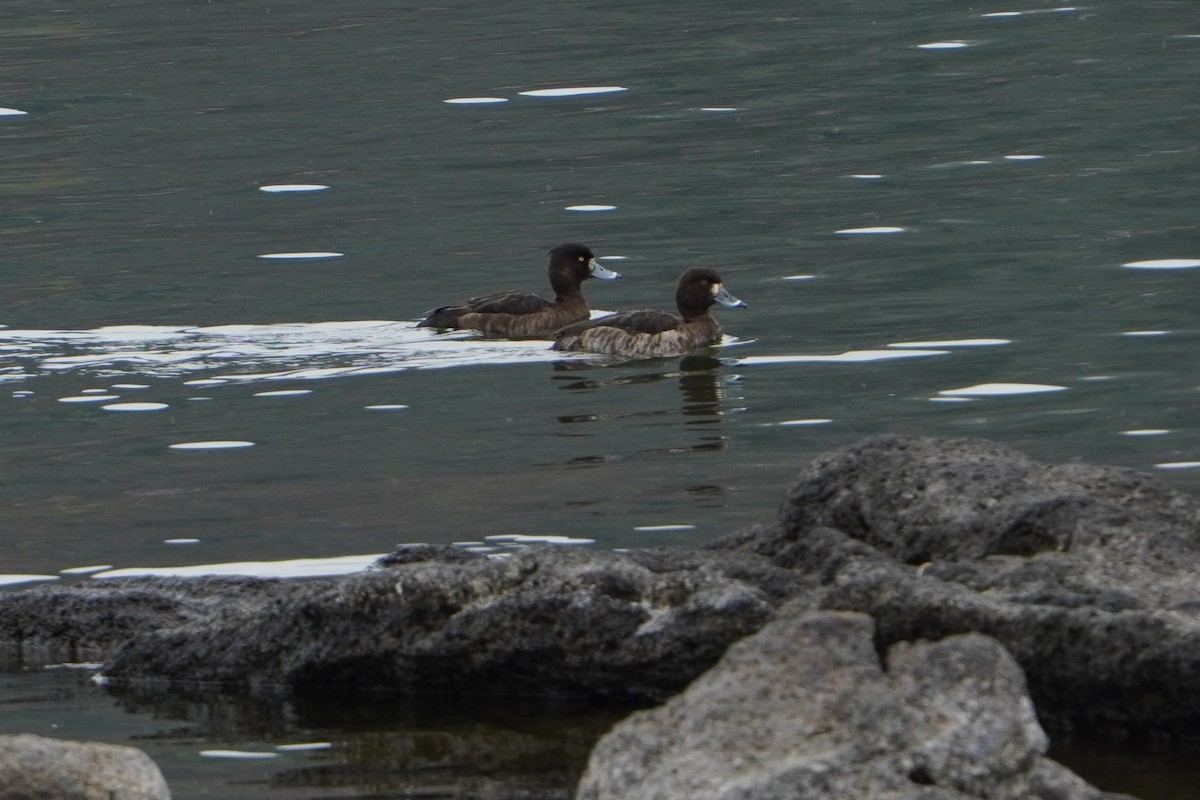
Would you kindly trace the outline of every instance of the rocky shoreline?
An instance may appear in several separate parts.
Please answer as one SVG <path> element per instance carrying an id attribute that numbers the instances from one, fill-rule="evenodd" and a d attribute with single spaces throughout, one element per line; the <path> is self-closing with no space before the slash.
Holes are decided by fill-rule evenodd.
<path id="1" fill-rule="evenodd" d="M 501 561 L 439 545 L 400 547 L 368 572 L 337 578 L 283 581 L 236 579 L 127 579 L 42 586 L 0 593 L 0 641 L 31 655 L 98 659 L 110 682 L 146 686 L 210 681 L 252 693 L 394 692 L 576 697 L 662 706 L 634 714 L 599 742 L 577 797 L 704 797 L 1101 798 L 1106 796 L 1047 758 L 1044 728 L 1159 739 L 1189 736 L 1200 722 L 1200 694 L 1191 687 L 1200 657 L 1200 503 L 1132 470 L 1080 464 L 1046 465 L 987 440 L 881 436 L 820 456 L 802 469 L 773 521 L 730 534 L 700 549 L 605 552 L 532 547 Z"/>

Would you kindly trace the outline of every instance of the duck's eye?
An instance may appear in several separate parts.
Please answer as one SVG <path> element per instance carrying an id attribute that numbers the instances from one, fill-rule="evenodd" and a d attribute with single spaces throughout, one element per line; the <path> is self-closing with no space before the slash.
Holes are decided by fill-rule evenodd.
<path id="1" fill-rule="evenodd" d="M 585 262 L 585 257 L 579 255 L 578 260 L 581 263 Z"/>

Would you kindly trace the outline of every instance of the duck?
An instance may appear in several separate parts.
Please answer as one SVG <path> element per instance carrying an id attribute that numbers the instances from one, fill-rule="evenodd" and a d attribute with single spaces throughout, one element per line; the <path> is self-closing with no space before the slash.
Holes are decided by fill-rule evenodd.
<path id="1" fill-rule="evenodd" d="M 611 280 L 619 278 L 620 274 L 601 265 L 591 250 L 584 244 L 572 242 L 558 245 L 549 251 L 548 277 L 555 296 L 551 301 L 535 294 L 517 291 L 503 291 L 471 298 L 459 304 L 440 307 L 427 312 L 416 326 L 440 329 L 474 330 L 497 337 L 513 339 L 548 339 L 558 329 L 570 323 L 588 319 L 590 312 L 581 288 L 582 282 L 589 278 Z"/>
<path id="2" fill-rule="evenodd" d="M 721 338 L 721 328 L 708 311 L 716 302 L 731 308 L 744 308 L 748 305 L 726 291 L 718 271 L 707 267 L 692 267 L 683 272 L 677 282 L 676 300 L 679 316 L 655 309 L 618 312 L 565 326 L 556 331 L 551 349 L 559 351 L 581 351 L 641 358 L 683 355 L 695 349 L 717 343 Z"/>

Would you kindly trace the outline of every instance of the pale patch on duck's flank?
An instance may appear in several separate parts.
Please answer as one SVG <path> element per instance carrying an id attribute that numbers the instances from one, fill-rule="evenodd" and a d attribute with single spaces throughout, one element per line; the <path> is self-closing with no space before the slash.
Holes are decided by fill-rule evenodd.
<path id="1" fill-rule="evenodd" d="M 1170 433 L 1170 429 L 1135 429 L 1131 430 L 1120 431 L 1120 435 L 1134 437 L 1157 436 L 1166 435 Z"/>
<path id="2" fill-rule="evenodd" d="M 257 258 L 275 260 L 312 260 L 329 259 L 343 257 L 345 253 L 330 251 L 308 251 L 304 252 L 287 252 L 260 254 Z"/>
<path id="3" fill-rule="evenodd" d="M 487 541 L 512 543 L 517 544 L 532 544 L 539 543 L 561 545 L 578 545 L 595 544 L 595 539 L 574 538 L 558 535 L 535 535 L 505 534 L 503 535 L 493 535 L 484 537 Z"/>
<path id="4" fill-rule="evenodd" d="M 444 103 L 452 105 L 487 105 L 508 103 L 508 99 L 502 97 L 481 96 L 477 97 L 464 97 L 450 98 L 443 101 Z"/>
<path id="5" fill-rule="evenodd" d="M 27 115 L 28 112 L 14 108 L 0 107 L 0 116 L 20 116 Z"/>
<path id="6" fill-rule="evenodd" d="M 916 348 L 920 349 L 927 348 L 981 347 L 988 346 L 998 346 L 1011 344 L 1011 340 L 998 338 L 979 338 L 975 339 L 942 340 L 890 343 L 886 346 L 893 348 Z"/>
<path id="7" fill-rule="evenodd" d="M 943 41 L 920 44 L 916 49 L 929 50 L 953 50 L 966 48 L 970 46 L 968 42 L 960 40 L 953 40 L 949 41 Z"/>
<path id="8" fill-rule="evenodd" d="M 696 525 L 692 524 L 663 524 L 665 525 L 637 526 L 632 530 L 639 532 L 661 532 L 684 531 L 696 530 Z"/>
<path id="9" fill-rule="evenodd" d="M 869 227 L 840 229 L 834 232 L 840 235 L 880 235 L 906 233 L 907 229 L 897 226 L 873 226 Z"/>
<path id="10" fill-rule="evenodd" d="M 306 389 L 290 389 L 286 390 L 277 390 L 258 392 L 253 394 L 254 397 L 283 397 L 298 396 L 312 394 L 314 390 Z"/>
<path id="11" fill-rule="evenodd" d="M 1138 330 L 1136 331 L 1130 331 L 1122 332 L 1120 335 L 1128 337 L 1157 337 L 1169 335 L 1170 331 L 1162 330 Z"/>
<path id="12" fill-rule="evenodd" d="M 295 193 L 316 192 L 328 190 L 331 186 L 319 184 L 275 184 L 260 186 L 258 190 L 269 193 Z"/>
<path id="13" fill-rule="evenodd" d="M 169 408 L 169 404 L 156 402 L 128 402 L 124 403 L 107 404 L 102 406 L 103 410 L 114 412 L 146 412 L 163 410 Z"/>
<path id="14" fill-rule="evenodd" d="M 1015 383 L 985 383 L 976 385 L 954 389 L 939 391 L 939 395 L 945 397 L 974 397 L 997 396 L 1010 396 L 1047 393 L 1065 391 L 1067 387 L 1054 385 Z"/>
<path id="15" fill-rule="evenodd" d="M 578 205 L 565 206 L 565 210 L 573 212 L 606 212 L 616 210 L 617 207 L 613 205 L 595 204 L 582 204 Z"/>
<path id="16" fill-rule="evenodd" d="M 70 396 L 58 398 L 58 402 L 63 403 L 93 403 L 119 399 L 119 395 L 103 394 L 90 394 L 86 395 Z"/>
<path id="17" fill-rule="evenodd" d="M 370 405 L 365 407 L 365 409 L 370 410 L 383 411 L 408 409 L 409 405 L 399 404 L 377 404 L 375 405 Z"/>
<path id="18" fill-rule="evenodd" d="M 529 90 L 518 93 L 523 96 L 543 98 L 555 98 L 581 96 L 624 92 L 629 90 L 625 87 L 615 86 L 586 86 L 582 87 L 563 87 Z"/>
<path id="19" fill-rule="evenodd" d="M 1200 259 L 1176 258 L 1162 259 L 1146 260 L 1124 263 L 1122 267 L 1133 269 L 1156 270 L 1187 269 L 1200 267 Z"/>
<path id="20" fill-rule="evenodd" d="M 275 752 L 250 751 L 232 750 L 213 749 L 200 751 L 200 756 L 208 758 L 241 759 L 271 759 L 278 758 L 279 754 Z"/>
<path id="21" fill-rule="evenodd" d="M 201 441 L 170 444 L 169 448 L 175 450 L 209 450 L 232 449 L 251 447 L 255 445 L 254 442 L 238 440 L 215 440 L 211 441 Z"/>
<path id="22" fill-rule="evenodd" d="M 810 418 L 808 419 L 799 419 L 782 421 L 774 424 L 777 426 L 810 426 L 830 424 L 834 421 L 828 418 Z"/>
<path id="23" fill-rule="evenodd" d="M 1200 468 L 1200 461 L 1182 461 L 1178 462 L 1164 462 L 1153 465 L 1158 469 L 1171 470 L 1176 470 Z"/>

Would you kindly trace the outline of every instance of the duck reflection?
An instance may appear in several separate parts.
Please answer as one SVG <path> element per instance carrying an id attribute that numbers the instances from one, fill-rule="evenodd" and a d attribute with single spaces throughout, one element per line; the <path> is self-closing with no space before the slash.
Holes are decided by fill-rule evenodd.
<path id="1" fill-rule="evenodd" d="M 558 415 L 558 422 L 568 425 L 618 420 L 683 417 L 684 426 L 719 426 L 726 412 L 728 381 L 733 377 L 723 373 L 723 364 L 715 357 L 704 355 L 689 355 L 679 359 L 657 359 L 652 362 L 640 361 L 639 367 L 656 366 L 655 370 L 601 377 L 573 377 L 581 368 L 576 364 L 555 364 L 555 379 L 565 381 L 559 388 L 574 393 L 597 393 L 622 387 L 651 385 L 669 381 L 677 382 L 680 400 L 669 408 L 639 408 L 637 402 L 605 403 L 610 410 L 595 412 Z M 699 440 L 682 446 L 639 448 L 634 453 L 711 451 L 724 449 L 727 444 L 727 436 L 707 429 Z M 571 460 L 573 464 L 606 461 L 612 456 L 581 456 Z M 646 442 L 643 435 L 638 441 Z"/>

